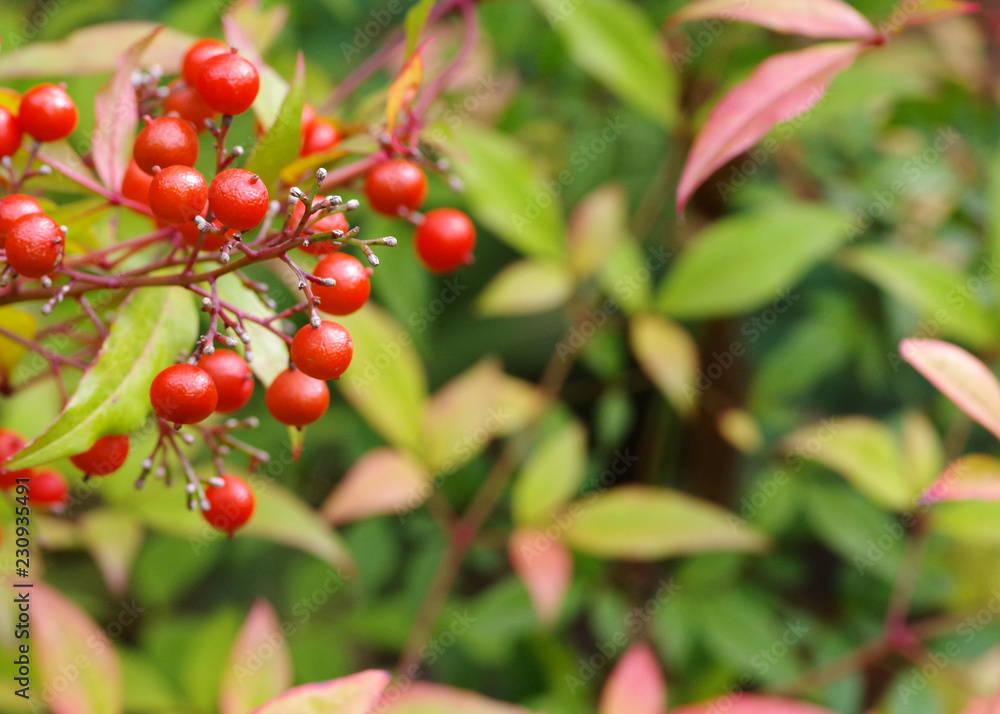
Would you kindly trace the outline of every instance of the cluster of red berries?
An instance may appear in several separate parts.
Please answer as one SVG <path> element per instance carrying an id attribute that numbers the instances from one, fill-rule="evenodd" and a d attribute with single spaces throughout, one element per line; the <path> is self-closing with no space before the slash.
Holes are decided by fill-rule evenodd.
<path id="1" fill-rule="evenodd" d="M 421 217 L 414 217 L 418 224 L 415 234 L 414 246 L 419 260 L 429 270 L 437 274 L 447 273 L 471 262 L 476 238 L 475 227 L 466 214 L 454 208 L 437 208 L 429 211 Z M 419 166 L 404 159 L 391 159 L 378 164 L 368 172 L 365 185 L 365 193 L 369 203 L 374 210 L 388 216 L 411 216 L 423 204 L 428 188 L 426 176 Z"/>
<path id="2" fill-rule="evenodd" d="M 7 263 L 14 272 L 29 278 L 43 278 L 61 265 L 65 240 L 65 233 L 62 227 L 46 214 L 35 198 L 15 192 L 0 199 L 0 249 L 5 251 Z"/>
<path id="3" fill-rule="evenodd" d="M 11 156 L 20 148 L 24 132 L 39 142 L 51 142 L 68 137 L 77 126 L 78 114 L 76 106 L 65 90 L 64 86 L 46 83 L 34 86 L 21 97 L 16 115 L 5 107 L 0 106 L 0 157 Z"/>

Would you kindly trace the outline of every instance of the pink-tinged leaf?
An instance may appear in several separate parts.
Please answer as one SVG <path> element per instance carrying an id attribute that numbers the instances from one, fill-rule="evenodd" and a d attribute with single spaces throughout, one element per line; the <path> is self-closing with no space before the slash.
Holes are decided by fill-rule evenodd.
<path id="1" fill-rule="evenodd" d="M 914 9 L 910 11 L 899 7 L 886 23 L 891 27 L 895 27 L 897 14 L 902 15 L 902 25 L 910 27 L 932 23 L 963 14 L 978 12 L 980 8 L 979 4 L 974 2 L 965 2 L 957 0 L 924 0 Z"/>
<path id="2" fill-rule="evenodd" d="M 922 501 L 930 503 L 944 501 L 1000 501 L 1000 459 L 984 454 L 969 454 L 952 461 L 923 495 Z"/>
<path id="3" fill-rule="evenodd" d="M 673 710 L 670 714 L 716 714 L 723 710 L 728 714 L 834 714 L 831 710 L 814 705 L 781 698 L 751 694 L 737 693 L 727 695 L 704 703 L 681 707 Z"/>
<path id="4" fill-rule="evenodd" d="M 666 683 L 661 668 L 654 651 L 648 644 L 638 643 L 630 647 L 615 666 L 600 695 L 599 714 L 664 714 L 666 709 L 667 693 Z"/>
<path id="5" fill-rule="evenodd" d="M 870 22 L 854 8 L 840 0 L 745 0 L 741 4 L 730 0 L 695 0 L 670 17 L 671 24 L 696 20 L 720 19 L 727 22 L 741 21 L 755 24 L 781 32 L 820 38 L 855 39 L 861 40 L 874 38 L 877 32 Z"/>
<path id="6" fill-rule="evenodd" d="M 126 166 L 131 155 L 138 121 L 136 93 L 132 81 L 132 77 L 144 52 L 163 27 L 156 28 L 129 48 L 120 58 L 114 76 L 95 96 L 95 125 L 92 136 L 92 154 L 95 168 L 104 185 L 115 192 L 120 190 Z"/>
<path id="7" fill-rule="evenodd" d="M 340 524 L 370 516 L 405 512 L 420 506 L 433 490 L 430 477 L 426 470 L 402 452 L 391 448 L 376 448 L 366 454 L 353 465 L 324 503 L 321 509 L 322 517 L 331 524 Z"/>
<path id="8" fill-rule="evenodd" d="M 991 697 L 979 697 L 971 700 L 961 714 L 995 714 L 995 708 L 993 705 Z"/>
<path id="9" fill-rule="evenodd" d="M 387 131 L 392 135 L 401 110 L 412 101 L 418 90 L 423 78 L 423 61 L 422 54 L 426 41 L 415 49 L 413 53 L 406 61 L 401 70 L 388 89 L 386 108 L 386 123 Z"/>
<path id="10" fill-rule="evenodd" d="M 144 530 L 137 519 L 130 514 L 121 511 L 109 509 L 96 509 L 86 513 L 79 521 L 79 534 L 84 544 L 98 565 L 110 592 L 121 595 L 126 591 L 132 566 L 143 542 Z"/>
<path id="11" fill-rule="evenodd" d="M 834 78 L 850 66 L 865 47 L 861 42 L 822 44 L 803 50 L 779 54 L 761 63 L 747 80 L 733 88 L 711 112 L 689 155 L 679 184 L 676 208 L 680 216 L 694 191 L 717 169 L 764 137 L 775 125 L 803 114 L 819 101 Z"/>
<path id="12" fill-rule="evenodd" d="M 219 701 L 220 714 L 244 714 L 279 695 L 291 686 L 293 679 L 291 657 L 282 629 L 282 624 L 270 604 L 264 600 L 257 600 L 242 627 L 230 653 L 228 663 L 220 686 Z"/>
<path id="13" fill-rule="evenodd" d="M 32 619 L 31 644 L 32 660 L 37 666 L 38 681 L 32 681 L 34 692 L 44 692 L 52 698 L 47 703 L 53 714 L 120 714 L 123 710 L 121 670 L 117 654 L 105 631 L 74 603 L 57 591 L 37 581 L 32 588 L 14 588 L 15 596 L 26 592 L 30 598 L 32 613 L 38 613 Z"/>
<path id="14" fill-rule="evenodd" d="M 289 690 L 252 711 L 251 714 L 370 714 L 390 679 L 389 673 L 379 670 L 368 670 L 356 674 L 320 683 L 302 685 Z"/>
<path id="15" fill-rule="evenodd" d="M 401 685 L 388 687 L 376 710 L 382 714 L 528 714 L 530 710 L 487 698 L 475 693 L 450 687 L 417 681 L 409 686 Z"/>
<path id="16" fill-rule="evenodd" d="M 508 555 L 514 570 L 527 588 L 533 607 L 540 622 L 547 627 L 556 622 L 571 581 L 573 569 L 572 556 L 564 544 L 548 536 L 540 529 L 518 529 L 512 534 L 508 544 Z"/>
<path id="17" fill-rule="evenodd" d="M 962 348 L 946 342 L 928 339 L 906 339 L 900 345 L 900 355 L 963 411 L 1000 439 L 1000 382 L 980 360 Z"/>

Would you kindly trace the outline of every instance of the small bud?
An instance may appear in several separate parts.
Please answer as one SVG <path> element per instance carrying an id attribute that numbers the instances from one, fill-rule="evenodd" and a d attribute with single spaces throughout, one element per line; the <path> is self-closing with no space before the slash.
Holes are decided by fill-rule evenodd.
<path id="1" fill-rule="evenodd" d="M 148 471 L 152 469 L 153 463 L 151 458 L 147 458 L 141 463 L 141 467 L 144 471 Z"/>
<path id="2" fill-rule="evenodd" d="M 256 429 L 259 425 L 259 419 L 254 416 L 246 418 L 245 423 L 247 428 Z"/>
<path id="3" fill-rule="evenodd" d="M 196 493 L 197 488 L 195 484 L 191 483 L 187 483 L 185 487 L 185 489 L 187 493 L 192 495 Z"/>
<path id="4" fill-rule="evenodd" d="M 6 169 L 12 169 L 13 165 L 12 161 L 10 156 L 5 156 L 0 159 L 0 164 Z"/>
<path id="5" fill-rule="evenodd" d="M 238 419 L 231 418 L 224 421 L 224 426 L 228 429 L 234 429 L 238 427 L 239 423 Z"/>
<path id="6" fill-rule="evenodd" d="M 223 340 L 227 345 L 227 346 L 235 348 L 239 345 L 239 341 L 237 339 L 230 336 L 223 337 Z"/>
<path id="7" fill-rule="evenodd" d="M 228 252 L 222 250 L 219 257 L 219 262 L 223 264 L 228 264 L 230 261 L 230 256 Z"/>
<path id="8" fill-rule="evenodd" d="M 373 267 L 377 267 L 379 264 L 379 260 L 374 253 L 369 253 L 367 256 L 368 261 Z"/>
<path id="9" fill-rule="evenodd" d="M 321 324 L 321 320 L 318 315 L 314 314 L 310 319 L 310 325 L 314 328 L 319 328 Z"/>
<path id="10" fill-rule="evenodd" d="M 356 199 L 351 199 L 344 204 L 345 210 L 355 210 L 359 208 L 361 203 Z"/>
<path id="11" fill-rule="evenodd" d="M 217 487 L 222 487 L 226 484 L 222 478 L 215 476 L 217 477 L 212 477 L 208 480 L 210 485 Z"/>
<path id="12" fill-rule="evenodd" d="M 68 227 L 65 225 L 60 225 L 59 228 L 61 233 L 63 237 L 64 238 L 68 236 Z"/>
<path id="13" fill-rule="evenodd" d="M 51 279 L 47 276 L 43 276 L 40 280 L 42 286 L 46 288 L 50 288 L 52 284 Z"/>
<path id="14" fill-rule="evenodd" d="M 303 290 L 306 286 L 306 285 L 305 281 L 299 281 L 298 285 L 298 289 Z"/>
<path id="15" fill-rule="evenodd" d="M 297 199 L 301 199 L 304 193 L 297 187 L 293 187 L 289 189 L 290 195 Z"/>
<path id="16" fill-rule="evenodd" d="M 53 170 L 51 166 L 47 164 L 42 164 L 37 170 L 38 175 L 45 176 L 51 175 Z"/>
<path id="17" fill-rule="evenodd" d="M 203 352 L 206 356 L 210 356 L 214 354 L 215 350 L 215 349 L 214 345 L 210 344 L 205 346 Z"/>
<path id="18" fill-rule="evenodd" d="M 241 145 L 237 145 L 232 148 L 231 152 L 232 156 L 237 158 L 243 155 L 245 149 Z"/>
<path id="19" fill-rule="evenodd" d="M 217 446 L 217 454 L 220 456 L 227 456 L 230 454 L 230 450 L 228 446 L 224 445 Z"/>
<path id="20" fill-rule="evenodd" d="M 211 505 L 207 498 L 203 498 L 200 502 L 200 509 L 203 511 L 207 511 L 211 509 Z"/>
<path id="21" fill-rule="evenodd" d="M 277 200 L 271 200 L 268 206 L 268 210 L 273 213 L 277 213 L 280 209 L 281 203 Z"/>
<path id="22" fill-rule="evenodd" d="M 331 278 L 320 278 L 320 284 L 326 287 L 332 287 L 336 285 L 335 279 Z"/>
<path id="23" fill-rule="evenodd" d="M 315 175 L 317 182 L 322 183 L 326 178 L 328 173 L 326 169 L 321 167 L 316 171 Z"/>
<path id="24" fill-rule="evenodd" d="M 382 239 L 385 246 L 391 247 L 395 247 L 397 244 L 397 239 L 392 236 L 387 236 Z"/>
<path id="25" fill-rule="evenodd" d="M 449 176 L 448 182 L 450 189 L 455 192 L 463 192 L 465 188 L 464 182 L 456 176 Z"/>
<path id="26" fill-rule="evenodd" d="M 254 355 L 251 350 L 247 349 L 244 353 L 244 357 L 245 361 L 249 364 L 253 362 Z"/>
<path id="27" fill-rule="evenodd" d="M 51 314 L 53 307 L 52 305 L 47 303 L 40 308 L 40 310 L 43 315 L 47 315 Z"/>
<path id="28" fill-rule="evenodd" d="M 212 305 L 212 300 L 208 297 L 203 297 L 202 301 L 202 305 L 203 309 L 210 309 Z"/>
<path id="29" fill-rule="evenodd" d="M 335 207 L 340 205 L 343 201 L 341 197 L 337 195 L 330 195 L 325 198 L 330 207 Z"/>
<path id="30" fill-rule="evenodd" d="M 195 442 L 194 436 L 188 433 L 183 433 L 180 435 L 183 442 L 189 446 L 193 445 Z"/>

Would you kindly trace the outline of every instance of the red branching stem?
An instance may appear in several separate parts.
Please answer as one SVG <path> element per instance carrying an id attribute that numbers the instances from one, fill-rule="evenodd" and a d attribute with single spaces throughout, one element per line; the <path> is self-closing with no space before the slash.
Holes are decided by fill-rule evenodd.
<path id="1" fill-rule="evenodd" d="M 477 15 L 472 0 L 457 0 L 456 5 L 461 12 L 464 25 L 464 32 L 461 46 L 456 55 L 442 72 L 436 78 L 426 85 L 413 109 L 414 117 L 422 118 L 431 104 L 452 80 L 456 73 L 466 66 L 478 43 L 480 29 Z M 418 127 L 414 127 L 414 133 L 410 138 L 410 144 L 414 143 Z"/>
<path id="2" fill-rule="evenodd" d="M 57 365 L 67 365 L 84 371 L 87 367 L 86 363 L 68 356 L 60 354 L 46 348 L 40 344 L 3 327 L 0 327 L 0 336 L 15 342 L 32 351 L 36 352 L 44 357 L 52 363 L 54 367 Z"/>

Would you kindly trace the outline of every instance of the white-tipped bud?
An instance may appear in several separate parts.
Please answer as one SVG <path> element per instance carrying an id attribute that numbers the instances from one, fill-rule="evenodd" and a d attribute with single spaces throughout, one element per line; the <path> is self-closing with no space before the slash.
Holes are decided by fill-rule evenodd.
<path id="1" fill-rule="evenodd" d="M 376 267 L 379 265 L 379 260 L 374 253 L 370 253 L 366 256 L 371 266 Z"/>
<path id="2" fill-rule="evenodd" d="M 52 167 L 46 164 L 44 164 L 38 168 L 37 171 L 38 175 L 47 176 L 51 174 L 53 170 Z"/>
<path id="3" fill-rule="evenodd" d="M 320 281 L 321 285 L 328 287 L 332 287 L 336 285 L 335 279 L 331 278 L 321 278 Z"/>
<path id="4" fill-rule="evenodd" d="M 356 199 L 352 199 L 347 201 L 344 205 L 345 210 L 355 210 L 359 208 L 361 203 Z"/>
<path id="5" fill-rule="evenodd" d="M 193 483 L 187 483 L 185 487 L 186 492 L 190 495 L 196 494 L 197 486 Z"/>
<path id="6" fill-rule="evenodd" d="M 321 324 L 321 320 L 318 315 L 314 314 L 310 319 L 310 325 L 314 328 L 319 328 Z"/>
<path id="7" fill-rule="evenodd" d="M 391 247 L 395 247 L 398 243 L 397 239 L 392 236 L 387 236 L 382 239 L 385 246 Z"/>
<path id="8" fill-rule="evenodd" d="M 322 183 L 326 178 L 328 173 L 325 168 L 319 167 L 315 174 L 316 181 Z"/>
<path id="9" fill-rule="evenodd" d="M 237 145 L 232 148 L 231 152 L 232 156 L 238 158 L 244 154 L 244 149 L 241 145 Z"/>
<path id="10" fill-rule="evenodd" d="M 215 348 L 213 344 L 209 344 L 204 347 L 203 353 L 207 356 L 210 356 L 214 354 Z"/>
<path id="11" fill-rule="evenodd" d="M 293 187 L 289 189 L 290 195 L 298 200 L 301 200 L 303 196 L 303 192 L 297 187 Z"/>
<path id="12" fill-rule="evenodd" d="M 223 487 L 225 483 L 223 479 L 217 476 L 213 476 L 208 480 L 209 484 L 215 487 Z M 220 453 L 221 453 L 221 448 L 219 449 Z"/>

